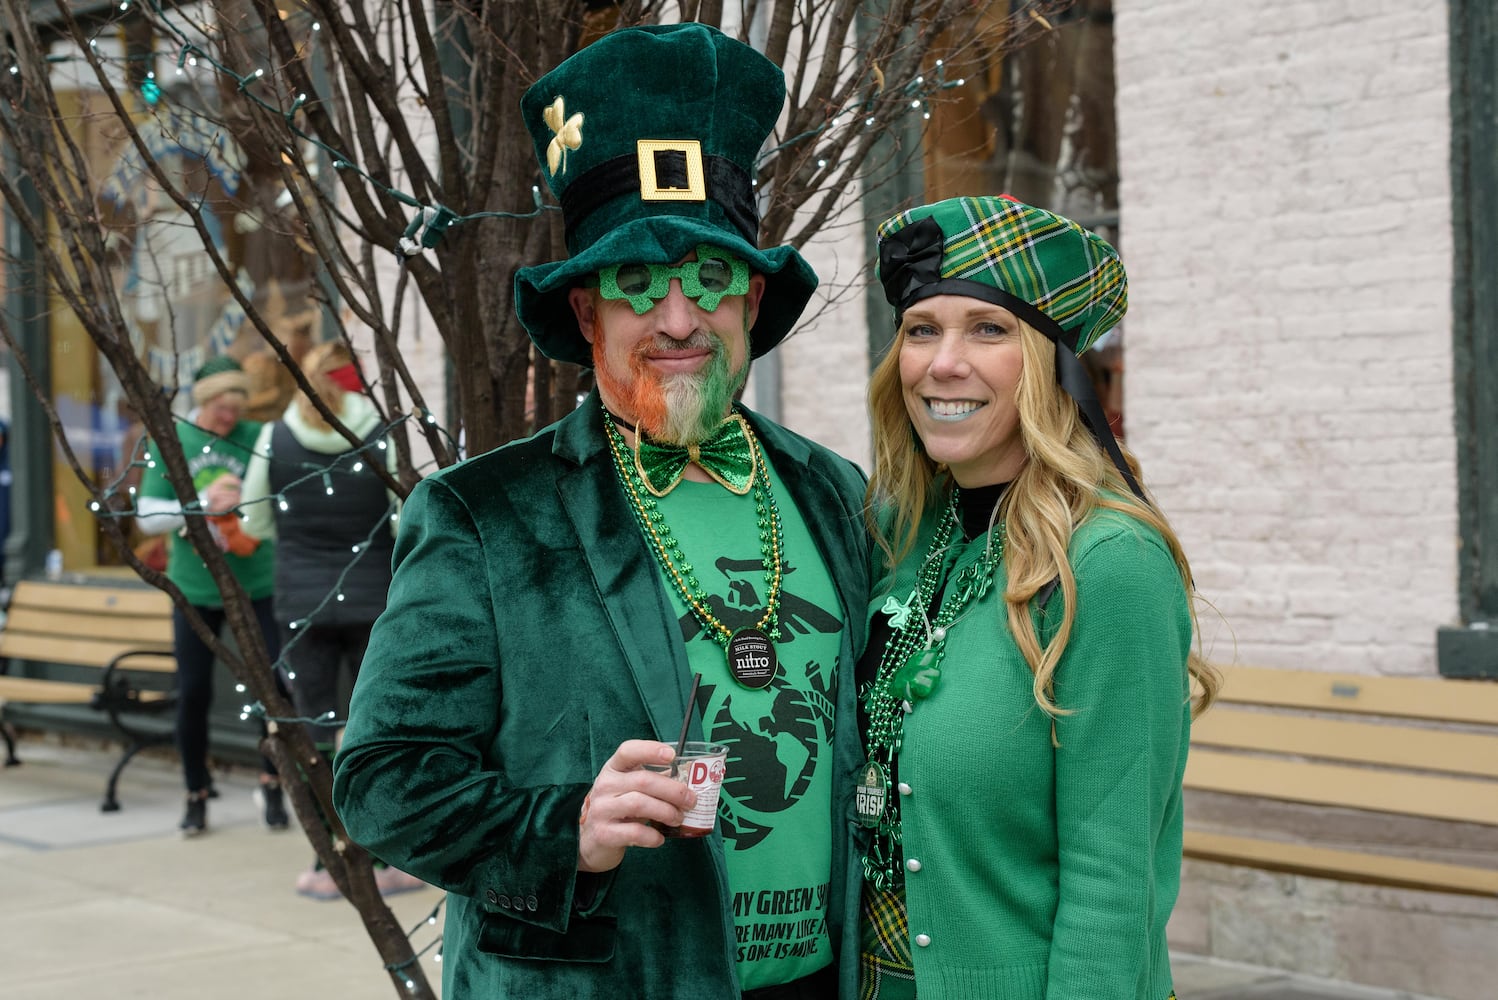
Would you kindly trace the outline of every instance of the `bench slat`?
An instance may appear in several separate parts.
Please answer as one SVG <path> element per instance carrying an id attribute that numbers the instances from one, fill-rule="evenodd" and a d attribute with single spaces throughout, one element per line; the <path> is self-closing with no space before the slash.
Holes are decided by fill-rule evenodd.
<path id="1" fill-rule="evenodd" d="M 22 581 L 16 585 L 12 598 L 12 608 L 34 608 L 44 610 L 86 612 L 92 613 L 103 612 L 145 617 L 160 616 L 170 618 L 172 607 L 170 599 L 165 593 L 151 588 L 139 587 L 102 587 L 34 581 Z"/>
<path id="2" fill-rule="evenodd" d="M 172 621 L 168 618 L 146 618 L 120 615 L 88 614 L 42 610 L 34 608 L 12 608 L 5 626 L 6 630 L 22 633 L 120 641 L 140 645 L 170 646 L 173 640 Z"/>
<path id="3" fill-rule="evenodd" d="M 1266 870 L 1389 886 L 1481 896 L 1498 896 L 1498 870 L 1484 869 L 1353 851 L 1195 831 L 1185 831 L 1184 853 L 1189 858 L 1254 867 Z"/>
<path id="4" fill-rule="evenodd" d="M 73 639 L 15 633 L 7 629 L 0 632 L 0 656 L 33 661 L 102 668 L 115 656 L 128 650 L 142 648 L 143 644 L 95 641 L 86 639 Z M 131 657 L 124 665 L 130 669 L 172 673 L 175 669 L 175 662 L 171 654 L 164 650 L 160 655 Z"/>
<path id="5" fill-rule="evenodd" d="M 39 704 L 89 704 L 98 689 L 98 685 L 31 678 L 0 676 L 0 703 L 12 701 Z"/>
<path id="6" fill-rule="evenodd" d="M 1220 697 L 1224 702 L 1325 710 L 1444 721 L 1498 725 L 1498 685 L 1490 681 L 1376 676 L 1234 666 L 1221 669 L 1226 679 Z"/>
<path id="7" fill-rule="evenodd" d="M 1498 736 L 1323 718 L 1215 707 L 1192 724 L 1192 744 L 1292 754 L 1354 763 L 1375 764 L 1493 778 L 1498 778 Z"/>
<path id="8" fill-rule="evenodd" d="M 34 704 L 90 704 L 99 690 L 98 685 L 36 678 L 28 678 L 0 675 L 0 704 L 7 702 L 20 702 Z M 168 691 L 136 690 L 135 695 L 138 700 L 145 703 L 159 702 L 174 696 Z"/>
<path id="9" fill-rule="evenodd" d="M 1346 765 L 1291 761 L 1193 747 L 1188 757 L 1184 783 L 1187 788 L 1418 816 L 1498 826 L 1498 784 L 1484 780 L 1392 772 Z"/>

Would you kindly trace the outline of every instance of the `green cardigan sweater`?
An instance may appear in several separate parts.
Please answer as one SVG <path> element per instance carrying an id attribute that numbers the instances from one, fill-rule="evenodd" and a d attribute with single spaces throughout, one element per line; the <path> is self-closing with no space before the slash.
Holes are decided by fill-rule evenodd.
<path id="1" fill-rule="evenodd" d="M 691 682 L 684 642 L 656 565 L 623 495 L 607 446 L 596 392 L 578 410 L 543 432 L 428 477 L 411 493 L 401 518 L 387 611 L 377 621 L 356 686 L 342 750 L 335 761 L 334 804 L 352 839 L 386 861 L 448 891 L 442 994 L 451 1000 L 624 1000 L 738 1000 L 732 903 L 720 834 L 627 853 L 621 867 L 603 877 L 577 873 L 578 812 L 598 770 L 625 738 L 678 739 Z M 864 478 L 855 466 L 789 431 L 747 414 L 777 471 L 777 500 L 797 504 L 834 584 L 844 622 L 857 623 L 868 596 L 868 542 L 861 515 Z M 829 930 L 835 947 L 856 953 L 856 886 L 844 876 L 854 858 L 844 837 L 834 841 Z M 855 724 L 837 726 L 835 816 L 847 815 L 860 750 Z M 853 671 L 863 632 L 854 626 L 842 632 L 836 709 L 840 718 L 855 718 Z M 702 739 L 695 711 L 690 738 Z"/>
<path id="2" fill-rule="evenodd" d="M 1189 737 L 1187 658 L 1192 632 L 1188 601 L 1176 566 L 1159 534 L 1131 517 L 1100 510 L 1075 532 L 1068 554 L 1077 582 L 1077 616 L 1055 679 L 1055 701 L 1070 713 L 1056 718 L 1053 748 L 1050 718 L 1033 702 L 1032 674 L 1009 633 L 1002 599 L 1006 568 L 999 566 L 994 587 L 949 630 L 941 682 L 906 718 L 898 769 L 910 934 L 920 1000 L 990 997 L 1008 1000 L 1165 1000 L 1172 990 L 1165 927 L 1178 894 L 1182 844 L 1182 781 Z M 906 599 L 935 521 L 928 517 L 915 554 L 873 590 L 872 615 L 890 594 Z M 1058 625 L 1064 599 L 1058 588 L 1039 621 L 1043 641 Z M 957 567 L 982 558 L 982 539 L 958 547 Z"/>

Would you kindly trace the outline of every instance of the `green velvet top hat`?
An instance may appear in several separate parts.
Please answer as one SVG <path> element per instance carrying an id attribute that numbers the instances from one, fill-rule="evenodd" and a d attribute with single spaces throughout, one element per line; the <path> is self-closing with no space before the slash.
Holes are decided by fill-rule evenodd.
<path id="1" fill-rule="evenodd" d="M 753 182 L 755 160 L 786 99 L 783 71 L 757 51 L 709 27 L 690 23 L 621 29 L 598 39 L 539 80 L 522 98 L 521 108 L 543 175 L 563 208 L 569 259 L 521 269 L 515 277 L 515 311 L 539 350 L 550 358 L 591 366 L 591 349 L 579 331 L 567 297 L 570 289 L 608 265 L 630 263 L 671 264 L 705 244 L 729 250 L 766 277 L 767 286 L 751 336 L 750 356 L 761 356 L 787 336 L 818 284 L 813 270 L 792 246 L 758 249 L 758 216 Z"/>
<path id="2" fill-rule="evenodd" d="M 898 318 L 915 301 L 938 294 L 959 294 L 995 302 L 1015 312 L 1053 340 L 1060 339 L 1079 356 L 1120 320 L 1127 308 L 1127 278 L 1117 251 L 1102 238 L 1066 218 L 1005 196 L 955 198 L 903 212 L 880 225 L 878 275 Z"/>
<path id="3" fill-rule="evenodd" d="M 1110 430 L 1091 381 L 1078 358 L 1121 319 L 1127 309 L 1127 278 L 1117 251 L 1102 238 L 1066 218 L 1006 196 L 954 198 L 909 210 L 885 221 L 878 229 L 879 254 L 878 277 L 898 319 L 915 303 L 936 295 L 961 295 L 990 302 L 1010 310 L 1056 344 L 1055 360 L 1058 384 L 1074 399 L 1099 446 L 1108 454 L 1135 495 L 1145 499 Z"/>

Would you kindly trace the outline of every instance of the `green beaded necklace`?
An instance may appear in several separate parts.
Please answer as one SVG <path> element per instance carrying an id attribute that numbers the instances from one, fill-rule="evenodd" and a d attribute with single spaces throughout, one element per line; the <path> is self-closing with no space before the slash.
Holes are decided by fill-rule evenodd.
<path id="1" fill-rule="evenodd" d="M 915 702 L 929 696 L 939 683 L 946 639 L 951 627 L 991 588 L 994 572 L 1002 559 L 1005 531 L 1002 523 L 987 532 L 983 558 L 958 572 L 947 587 L 934 622 L 926 614 L 946 572 L 946 559 L 958 522 L 958 489 L 954 486 L 945 516 L 938 525 L 917 574 L 914 590 L 903 604 L 891 596 L 884 606 L 893 630 L 882 655 L 875 678 L 860 694 L 869 716 L 868 759 L 860 773 L 855 802 L 860 823 L 874 831 L 871 846 L 862 863 L 864 878 L 881 891 L 892 891 L 904 882 L 900 862 L 902 834 L 898 797 L 891 795 L 891 776 L 901 748 L 904 716 L 914 710 Z"/>
<path id="2" fill-rule="evenodd" d="M 628 445 L 605 409 L 603 420 L 616 470 L 631 501 L 632 510 L 656 558 L 681 597 L 710 636 L 724 650 L 729 669 L 738 682 L 749 688 L 766 688 L 773 680 L 779 662 L 772 644 L 781 638 L 777 614 L 781 596 L 783 543 L 781 524 L 763 451 L 753 431 L 745 424 L 756 472 L 752 487 L 767 594 L 764 612 L 754 626 L 733 630 L 718 619 L 707 606 L 708 596 L 661 512 L 657 500 L 650 494 L 634 463 L 627 458 Z"/>

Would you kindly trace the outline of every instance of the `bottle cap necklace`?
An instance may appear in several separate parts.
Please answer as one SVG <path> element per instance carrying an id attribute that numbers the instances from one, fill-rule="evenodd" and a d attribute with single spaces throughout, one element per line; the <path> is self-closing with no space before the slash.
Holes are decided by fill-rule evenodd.
<path id="1" fill-rule="evenodd" d="M 869 716 L 868 760 L 860 772 L 854 795 L 859 823 L 875 831 L 869 852 L 862 862 L 864 877 L 879 890 L 891 891 L 904 881 L 900 861 L 902 831 L 897 797 L 891 795 L 891 776 L 902 745 L 904 716 L 914 711 L 915 703 L 932 695 L 941 678 L 946 639 L 952 627 L 989 591 L 1003 552 L 1005 526 L 990 519 L 982 558 L 959 571 L 947 585 L 933 622 L 927 613 L 941 586 L 958 521 L 958 489 L 954 485 L 946 512 L 934 533 L 909 597 L 903 604 L 891 596 L 884 606 L 892 629 L 874 679 L 861 694 Z"/>
<path id="2" fill-rule="evenodd" d="M 712 640 L 724 649 L 728 668 L 737 682 L 750 689 L 766 688 L 774 680 L 779 664 L 774 644 L 781 636 L 778 621 L 778 608 L 781 596 L 783 543 L 781 524 L 763 451 L 748 424 L 744 422 L 754 466 L 752 486 L 767 596 L 763 615 L 751 626 L 734 630 L 718 619 L 709 608 L 707 595 L 636 466 L 626 455 L 629 449 L 610 414 L 604 410 L 604 425 L 616 469 L 650 548 L 667 576 Z"/>

